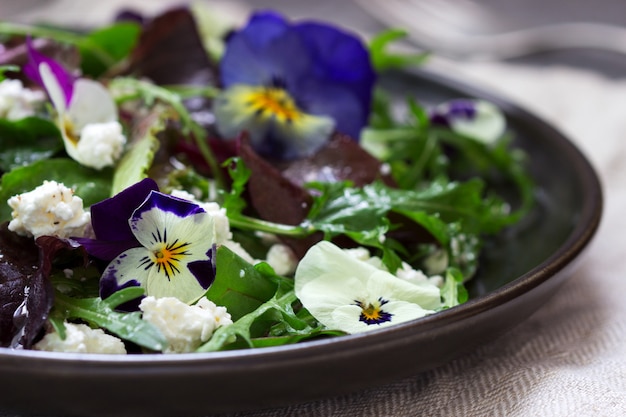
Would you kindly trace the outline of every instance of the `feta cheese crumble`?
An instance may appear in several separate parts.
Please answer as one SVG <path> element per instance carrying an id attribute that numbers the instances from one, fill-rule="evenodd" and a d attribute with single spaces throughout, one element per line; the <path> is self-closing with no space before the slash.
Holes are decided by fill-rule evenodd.
<path id="1" fill-rule="evenodd" d="M 52 332 L 45 335 L 44 338 L 33 346 L 34 350 L 47 351 L 63 352 L 86 353 L 117 354 L 127 354 L 123 341 L 118 338 L 106 333 L 101 329 L 93 329 L 84 324 L 65 323 L 66 336 L 63 340 L 58 333 Z"/>
<path id="2" fill-rule="evenodd" d="M 190 201 L 198 205 L 213 217 L 215 226 L 215 234 L 216 244 L 220 245 L 232 239 L 232 235 L 228 218 L 225 209 L 220 207 L 218 203 L 214 202 L 204 202 L 197 200 L 194 195 L 184 190 L 172 190 L 171 195 L 175 197 Z"/>
<path id="3" fill-rule="evenodd" d="M 270 248 L 266 256 L 267 258 L 267 262 L 274 270 L 279 275 L 289 275 L 294 273 L 298 264 L 298 260 L 291 248 L 283 244 L 273 244 Z"/>
<path id="4" fill-rule="evenodd" d="M 402 280 L 416 284 L 426 282 L 428 282 L 438 287 L 443 286 L 443 277 L 439 275 L 428 276 L 423 271 L 414 269 L 412 266 L 405 262 L 403 262 L 394 275 Z M 388 270 L 380 258 L 375 256 L 372 256 L 367 248 L 363 247 L 357 247 L 355 248 L 343 249 L 341 250 L 352 258 L 366 263 L 384 271 L 388 271 Z"/>
<path id="5" fill-rule="evenodd" d="M 84 126 L 80 134 L 80 139 L 76 146 L 76 160 L 82 164 L 99 170 L 105 167 L 114 165 L 115 161 L 120 157 L 124 146 L 126 142 L 126 138 L 122 132 L 122 127 L 120 123 L 115 121 L 100 123 L 91 123 Z"/>
<path id="6" fill-rule="evenodd" d="M 31 116 L 35 113 L 35 108 L 41 104 L 45 98 L 45 94 L 41 91 L 32 90 L 25 88 L 20 80 L 5 79 L 0 84 L 0 118 L 4 118 L 10 120 L 18 120 L 26 117 Z"/>
<path id="7" fill-rule="evenodd" d="M 83 210 L 83 202 L 81 198 L 74 195 L 73 190 L 60 183 L 53 181 L 45 181 L 42 185 L 31 191 L 11 197 L 7 202 L 12 209 L 12 219 L 8 226 L 10 230 L 20 235 L 37 237 L 45 235 L 53 235 L 62 238 L 73 236 L 82 236 L 85 226 L 90 223 L 90 213 Z"/>
<path id="8" fill-rule="evenodd" d="M 142 300 L 139 307 L 143 312 L 143 319 L 151 323 L 161 331 L 168 341 L 169 345 L 163 352 L 168 353 L 180 353 L 193 352 L 203 343 L 209 340 L 215 330 L 219 327 L 232 324 L 231 316 L 224 307 L 219 307 L 205 297 L 201 298 L 195 305 L 188 305 L 173 297 L 157 298 L 150 296 Z"/>

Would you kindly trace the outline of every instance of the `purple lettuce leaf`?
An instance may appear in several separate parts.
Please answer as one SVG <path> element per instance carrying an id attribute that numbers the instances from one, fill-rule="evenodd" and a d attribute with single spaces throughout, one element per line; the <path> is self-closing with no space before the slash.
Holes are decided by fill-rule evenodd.
<path id="1" fill-rule="evenodd" d="M 10 346 L 15 336 L 18 332 L 18 328 L 14 323 L 13 316 L 20 306 L 24 303 L 30 282 L 30 277 L 38 264 L 38 249 L 31 238 L 21 237 L 7 229 L 8 223 L 4 223 L 0 228 L 0 346 L 5 347 Z"/>

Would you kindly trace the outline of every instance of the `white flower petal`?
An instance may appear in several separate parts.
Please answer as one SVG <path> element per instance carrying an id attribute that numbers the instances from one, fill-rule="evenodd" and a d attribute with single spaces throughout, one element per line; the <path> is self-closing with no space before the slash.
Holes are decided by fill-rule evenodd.
<path id="1" fill-rule="evenodd" d="M 80 132 L 87 124 L 96 123 L 104 123 L 117 121 L 117 109 L 113 100 L 109 92 L 101 83 L 88 79 L 80 78 L 74 84 L 74 90 L 72 99 L 69 108 L 67 111 L 67 116 L 71 122 L 75 132 Z"/>
<path id="2" fill-rule="evenodd" d="M 441 307 L 440 289 L 427 281 L 415 284 L 398 278 L 386 271 L 378 269 L 365 261 L 359 260 L 329 242 L 320 242 L 310 249 L 300 263 L 295 275 L 295 292 L 305 308 L 321 323 L 329 328 L 342 330 L 351 333 L 366 331 L 422 317 Z"/>
<path id="3" fill-rule="evenodd" d="M 54 107 L 59 114 L 62 115 L 66 112 L 66 106 L 65 104 L 66 98 L 62 88 L 57 79 L 54 75 L 49 65 L 44 62 L 39 65 L 39 71 L 45 88 L 49 95 Z"/>
<path id="4" fill-rule="evenodd" d="M 120 287 L 129 282 L 135 281 L 143 285 L 148 281 L 150 269 L 150 265 L 145 264 L 145 259 L 150 257 L 150 253 L 146 248 L 140 247 L 128 249 L 111 261 L 103 273 L 103 277 L 114 276 L 115 281 Z"/>

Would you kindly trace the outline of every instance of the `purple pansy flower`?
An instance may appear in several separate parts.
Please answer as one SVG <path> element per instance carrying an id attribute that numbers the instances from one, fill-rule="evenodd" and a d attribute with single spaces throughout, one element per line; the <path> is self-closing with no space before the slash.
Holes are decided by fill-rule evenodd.
<path id="1" fill-rule="evenodd" d="M 504 134 L 506 127 L 506 121 L 504 116 L 498 107 L 493 104 L 483 100 L 469 99 L 456 99 L 440 104 L 431 111 L 430 116 L 431 123 L 448 127 L 457 133 L 467 136 L 484 143 L 488 144 L 494 142 Z"/>
<path id="2" fill-rule="evenodd" d="M 24 68 L 25 74 L 45 88 L 58 115 L 57 122 L 58 127 L 61 132 L 66 151 L 70 157 L 83 165 L 93 168 L 98 169 L 113 165 L 121 155 L 126 139 L 122 132 L 122 127 L 118 120 L 116 105 L 108 91 L 102 84 L 96 81 L 75 76 L 66 71 L 61 64 L 37 51 L 29 39 L 27 43 L 29 55 L 29 62 Z"/>
<path id="3" fill-rule="evenodd" d="M 274 158 L 291 159 L 309 155 L 323 145 L 335 129 L 357 140 L 362 127 L 367 123 L 376 75 L 371 64 L 368 52 L 360 40 L 353 35 L 326 24 L 314 22 L 289 23 L 283 16 L 273 12 L 260 12 L 253 15 L 245 27 L 228 38 L 224 55 L 220 62 L 221 81 L 225 90 L 215 103 L 217 126 L 223 137 L 232 138 L 245 129 L 250 135 L 252 144 L 258 152 Z"/>
<path id="4" fill-rule="evenodd" d="M 111 198 L 92 206 L 92 222 L 96 239 L 78 239 L 92 256 L 110 261 L 101 278 L 101 296 L 106 297 L 116 290 L 137 284 L 145 288 L 146 295 L 157 297 L 175 297 L 184 302 L 192 303 L 202 296 L 213 282 L 215 275 L 215 227 L 213 217 L 195 203 L 159 192 L 153 180 L 145 179 Z"/>

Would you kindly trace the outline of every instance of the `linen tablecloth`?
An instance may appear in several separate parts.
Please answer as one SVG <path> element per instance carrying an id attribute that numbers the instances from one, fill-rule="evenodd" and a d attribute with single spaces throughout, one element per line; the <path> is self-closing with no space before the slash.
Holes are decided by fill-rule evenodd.
<path id="1" fill-rule="evenodd" d="M 626 78 L 608 78 L 589 70 L 560 66 L 528 66 L 506 63 L 459 64 L 436 58 L 429 65 L 435 70 L 447 71 L 453 68 L 456 76 L 500 94 L 530 110 L 558 128 L 581 148 L 597 169 L 604 187 L 605 209 L 601 226 L 577 270 L 553 298 L 531 317 L 508 333 L 443 366 L 412 377 L 342 396 L 281 408 L 230 414 L 243 417 L 306 416 L 589 416 L 626 416 L 626 250 L 623 237 L 626 228 Z M 83 2 L 64 0 L 77 6 L 59 18 L 97 22 L 108 17 L 103 11 L 87 16 Z M 117 1 L 90 3 L 90 7 L 112 9 L 117 5 L 130 3 Z M 143 8 L 157 9 L 168 1 L 159 0 L 143 4 Z M 60 16 L 64 9 L 59 8 L 45 16 Z M 233 3 L 221 2 L 232 9 Z M 14 417 L 0 412 L 0 417 Z"/>

